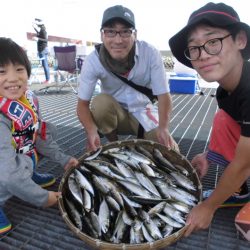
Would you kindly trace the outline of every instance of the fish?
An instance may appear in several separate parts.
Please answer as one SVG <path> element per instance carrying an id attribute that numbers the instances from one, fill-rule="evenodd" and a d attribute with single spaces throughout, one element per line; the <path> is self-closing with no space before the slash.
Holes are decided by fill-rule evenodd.
<path id="1" fill-rule="evenodd" d="M 129 191 L 132 193 L 137 194 L 135 195 L 143 196 L 145 198 L 152 198 L 152 196 L 150 192 L 144 188 L 139 185 L 136 184 L 132 182 L 123 180 L 117 180 L 117 182 L 127 189 Z"/>
<path id="2" fill-rule="evenodd" d="M 161 195 L 160 194 L 154 185 L 150 180 L 150 179 L 145 176 L 144 174 L 137 171 L 136 170 L 135 175 L 140 184 L 150 192 L 156 197 L 161 198 Z"/>
<path id="3" fill-rule="evenodd" d="M 140 153 L 144 155 L 152 161 L 154 161 L 154 158 L 152 154 L 146 149 L 142 146 L 138 145 L 135 145 L 135 150 L 136 150 Z"/>
<path id="4" fill-rule="evenodd" d="M 84 189 L 85 189 L 93 196 L 95 195 L 93 187 L 86 177 L 78 170 L 76 169 L 74 169 L 75 178 L 80 186 L 81 187 Z"/>
<path id="5" fill-rule="evenodd" d="M 82 220 L 82 215 L 78 212 L 73 203 L 66 198 L 65 197 L 66 207 L 67 205 L 70 211 L 70 214 L 74 223 L 73 223 L 77 228 L 81 230 L 83 229 Z"/>
<path id="6" fill-rule="evenodd" d="M 172 234 L 172 233 L 174 229 L 174 227 L 167 224 L 163 227 L 162 232 L 164 238 Z"/>
<path id="7" fill-rule="evenodd" d="M 167 203 L 165 202 L 167 201 L 163 201 L 161 202 L 160 202 L 151 208 L 149 209 L 148 214 L 151 215 L 158 213 L 162 213 L 161 212 L 164 208 Z"/>
<path id="8" fill-rule="evenodd" d="M 156 177 L 156 173 L 155 172 L 151 166 L 145 163 L 141 162 L 137 163 L 139 164 L 140 169 L 142 172 L 143 173 L 147 176 L 150 177 Z"/>
<path id="9" fill-rule="evenodd" d="M 161 219 L 167 224 L 175 228 L 182 228 L 183 226 L 184 225 L 174 220 L 173 219 L 166 215 L 161 215 L 163 214 L 156 213 L 157 216 Z"/>
<path id="10" fill-rule="evenodd" d="M 104 234 L 108 232 L 110 225 L 110 210 L 105 199 L 102 199 L 102 201 L 99 208 L 98 219 L 99 217 L 99 222 L 101 229 L 101 230 Z"/>
<path id="11" fill-rule="evenodd" d="M 109 178 L 117 180 L 124 180 L 124 176 L 123 178 L 119 173 L 118 175 L 118 170 L 115 166 L 110 163 L 104 162 L 105 161 L 95 160 L 91 160 L 93 161 L 88 161 L 84 162 L 84 165 L 90 167 L 96 172 Z M 117 173 L 114 172 L 115 167 L 117 169 Z"/>
<path id="12" fill-rule="evenodd" d="M 73 173 L 69 176 L 68 181 L 68 186 L 71 193 L 76 200 L 83 206 L 83 200 L 82 193 L 80 187 L 77 183 L 74 177 L 74 174 Z"/>
<path id="13" fill-rule="evenodd" d="M 191 190 L 196 191 L 197 190 L 193 182 L 185 176 L 179 173 L 175 172 L 171 172 L 170 175 L 174 177 L 174 178 L 177 182 L 177 183 L 183 187 L 189 189 L 187 190 Z"/>
<path id="14" fill-rule="evenodd" d="M 98 156 L 101 152 L 102 151 L 102 147 L 100 147 L 95 151 L 90 153 L 90 155 L 83 160 L 88 161 L 89 161 L 94 159 L 98 157 Z"/>
<path id="15" fill-rule="evenodd" d="M 170 173 L 173 171 L 175 171 L 176 173 L 177 170 L 172 163 L 167 160 L 162 154 L 159 149 L 155 148 L 154 147 L 153 154 L 154 158 L 161 164 L 156 166 L 159 166 L 157 167 L 162 166 L 160 167 Z"/>
<path id="16" fill-rule="evenodd" d="M 112 241 L 110 242 L 117 243 L 121 243 L 121 241 L 127 229 L 127 225 L 125 224 L 123 220 L 122 215 L 123 212 L 121 210 L 118 214 L 113 233 L 110 239 Z"/>
<path id="17" fill-rule="evenodd" d="M 185 226 L 186 215 L 198 202 L 200 189 L 196 188 L 196 184 L 193 180 L 194 173 L 184 166 L 169 161 L 161 151 L 152 145 L 146 147 L 126 146 L 111 148 L 88 155 L 87 159 L 82 159 L 79 165 L 74 168 L 66 179 L 66 191 L 63 195 L 64 204 L 72 224 L 76 226 L 82 232 L 95 239 L 117 244 L 139 244 L 147 242 L 153 242 L 176 233 L 181 228 Z M 71 204 L 71 208 L 67 203 L 66 198 Z M 191 189 L 193 185 L 195 189 Z"/>
<path id="18" fill-rule="evenodd" d="M 175 208 L 169 204 L 167 203 L 164 208 L 163 211 L 166 215 L 170 217 L 176 221 L 182 224 L 185 224 L 184 218 L 182 216 L 181 212 L 179 211 Z"/>

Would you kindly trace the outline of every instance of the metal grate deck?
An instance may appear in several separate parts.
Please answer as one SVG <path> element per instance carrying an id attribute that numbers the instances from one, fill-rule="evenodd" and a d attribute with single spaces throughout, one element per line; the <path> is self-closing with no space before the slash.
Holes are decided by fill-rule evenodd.
<path id="1" fill-rule="evenodd" d="M 14 228 L 7 234 L 0 237 L 0 250 L 10 249 L 39 250 L 51 249 L 56 250 L 69 249 L 74 250 L 87 249 L 91 249 L 70 230 L 62 218 L 57 207 L 48 208 L 44 209 L 33 206 L 14 197 L 6 203 L 5 211 Z M 181 153 L 189 159 L 190 161 L 194 155 L 203 151 L 207 148 L 209 138 L 211 131 L 212 118 L 217 109 L 217 104 L 215 99 L 211 95 L 215 94 L 215 89 L 203 88 L 204 95 L 172 95 L 173 105 L 174 106 L 171 122 L 170 130 L 180 147 Z M 44 119 L 53 123 L 57 126 L 58 132 L 58 142 L 66 153 L 79 157 L 83 155 L 86 137 L 85 132 L 78 120 L 76 114 L 76 107 L 77 97 L 72 93 L 67 91 L 63 91 L 59 94 L 51 92 L 38 95 Z M 218 210 L 208 230 L 201 231 L 193 234 L 187 238 L 183 238 L 173 245 L 164 249 L 193 250 L 202 250 L 206 249 L 213 250 L 223 249 L 228 250 L 245 250 L 250 249 L 250 244 L 241 238 L 238 234 L 234 226 L 234 218 L 239 209 L 235 208 L 225 208 Z M 50 189 L 57 190 L 61 178 L 63 174 L 63 169 L 59 166 L 45 160 L 42 167 L 37 171 L 53 173 L 57 178 L 56 184 Z M 203 179 L 203 190 L 213 188 L 223 170 L 214 165 L 214 168 L 210 168 L 208 175 Z"/>

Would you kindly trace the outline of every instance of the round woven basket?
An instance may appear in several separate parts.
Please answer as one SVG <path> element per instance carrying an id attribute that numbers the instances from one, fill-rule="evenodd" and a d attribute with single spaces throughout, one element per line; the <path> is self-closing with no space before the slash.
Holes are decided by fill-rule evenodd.
<path id="1" fill-rule="evenodd" d="M 136 244 L 121 243 L 119 244 L 111 243 L 97 239 L 91 237 L 78 229 L 71 221 L 69 217 L 65 208 L 63 199 L 65 193 L 67 181 L 70 174 L 72 173 L 73 169 L 69 169 L 69 170 L 65 172 L 61 180 L 59 187 L 59 192 L 62 192 L 62 195 L 59 199 L 59 209 L 64 220 L 71 230 L 82 240 L 90 246 L 97 249 L 103 249 L 109 250 L 116 249 L 123 250 L 128 249 L 135 250 L 158 249 L 168 246 L 174 243 L 182 237 L 188 227 L 186 225 L 174 233 L 162 239 L 151 242 Z M 152 152 L 154 148 L 158 148 L 161 152 L 171 163 L 180 165 L 187 169 L 190 174 L 189 177 L 193 182 L 197 188 L 195 195 L 198 201 L 201 201 L 202 195 L 202 186 L 198 176 L 195 170 L 186 158 L 182 155 L 173 150 L 169 150 L 164 146 L 158 143 L 152 141 L 137 139 L 133 140 L 119 141 L 107 144 L 102 147 L 102 151 L 113 148 L 128 146 L 133 146 L 137 145 L 142 146 L 149 151 Z M 80 163 L 86 158 L 90 156 L 90 153 L 86 153 L 81 157 L 79 159 Z"/>

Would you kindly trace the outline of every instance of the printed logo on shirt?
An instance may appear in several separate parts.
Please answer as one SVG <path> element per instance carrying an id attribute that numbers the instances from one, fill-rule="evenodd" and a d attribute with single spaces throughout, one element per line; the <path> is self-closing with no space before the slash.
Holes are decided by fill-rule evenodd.
<path id="1" fill-rule="evenodd" d="M 17 102 L 16 101 L 12 101 L 9 106 L 8 112 L 13 118 L 13 119 L 17 120 L 22 124 L 18 124 L 21 125 L 24 129 L 26 128 L 30 125 L 30 121 L 32 121 L 32 116 L 30 112 Z"/>

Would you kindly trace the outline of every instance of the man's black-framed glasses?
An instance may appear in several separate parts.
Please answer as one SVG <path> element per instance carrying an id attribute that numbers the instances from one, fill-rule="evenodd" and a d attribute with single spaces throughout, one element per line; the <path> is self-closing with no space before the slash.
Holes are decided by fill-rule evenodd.
<path id="1" fill-rule="evenodd" d="M 105 37 L 112 38 L 116 37 L 117 33 L 118 34 L 123 38 L 127 38 L 131 37 L 132 33 L 136 32 L 135 31 L 134 29 L 123 29 L 119 31 L 118 31 L 114 29 L 110 29 L 106 28 L 101 30 L 102 32 L 103 34 L 104 32 Z"/>
<path id="2" fill-rule="evenodd" d="M 221 51 L 223 46 L 222 41 L 226 38 L 232 35 L 230 34 L 220 38 L 214 38 L 210 40 L 209 40 L 202 45 L 200 46 L 191 46 L 186 48 L 184 52 L 185 57 L 191 61 L 194 61 L 199 59 L 201 55 L 201 49 L 203 48 L 206 52 L 207 54 L 212 55 L 218 55 Z"/>

